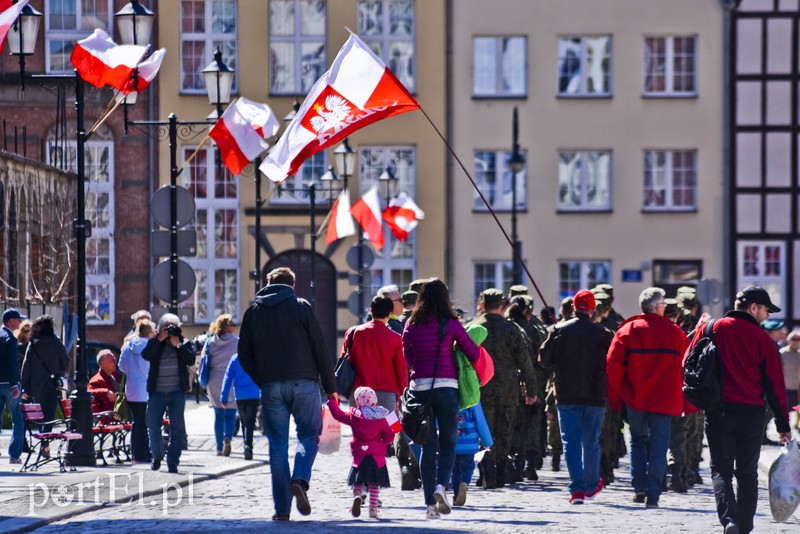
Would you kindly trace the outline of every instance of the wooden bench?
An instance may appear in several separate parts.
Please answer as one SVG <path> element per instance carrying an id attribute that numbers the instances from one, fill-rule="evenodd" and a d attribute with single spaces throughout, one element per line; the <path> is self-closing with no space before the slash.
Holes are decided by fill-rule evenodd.
<path id="1" fill-rule="evenodd" d="M 76 431 L 78 422 L 71 418 L 71 404 L 68 398 L 61 401 L 65 418 L 51 421 L 44 421 L 44 416 L 41 405 L 37 403 L 25 403 L 21 404 L 24 419 L 29 451 L 21 470 L 23 472 L 30 470 L 35 471 L 41 466 L 53 461 L 57 461 L 61 472 L 66 472 L 65 460 L 68 460 L 71 453 L 63 448 L 71 441 L 82 439 L 82 435 Z M 54 429 L 49 432 L 44 432 L 40 430 L 43 425 L 52 426 L 63 426 L 63 430 L 58 431 Z M 52 457 L 52 452 L 45 452 L 53 442 L 58 442 L 58 447 L 56 455 Z M 75 466 L 69 465 L 70 471 L 76 471 Z M 30 463 L 35 453 L 35 461 Z"/>

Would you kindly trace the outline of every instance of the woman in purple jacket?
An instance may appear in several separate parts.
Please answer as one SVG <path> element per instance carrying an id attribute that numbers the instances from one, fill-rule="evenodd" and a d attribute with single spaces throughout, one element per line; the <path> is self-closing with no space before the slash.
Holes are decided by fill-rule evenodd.
<path id="1" fill-rule="evenodd" d="M 447 500 L 446 487 L 450 480 L 455 458 L 457 419 L 459 408 L 457 367 L 453 353 L 454 343 L 465 353 L 469 360 L 476 361 L 479 357 L 479 350 L 460 323 L 452 310 L 447 286 L 440 279 L 431 279 L 422 286 L 415 309 L 406 324 L 402 339 L 405 360 L 411 370 L 410 389 L 416 392 L 422 402 L 431 402 L 438 432 L 430 432 L 427 442 L 423 444 L 420 464 L 427 519 L 438 519 L 440 514 L 450 514 L 450 506 Z M 440 327 L 443 333 L 440 340 Z"/>

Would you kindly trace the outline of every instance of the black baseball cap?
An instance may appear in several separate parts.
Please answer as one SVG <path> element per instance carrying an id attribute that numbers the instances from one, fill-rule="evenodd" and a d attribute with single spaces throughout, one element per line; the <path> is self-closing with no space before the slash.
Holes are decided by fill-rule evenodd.
<path id="1" fill-rule="evenodd" d="M 777 313 L 781 311 L 781 309 L 773 304 L 767 291 L 761 287 L 753 285 L 744 288 L 737 294 L 736 299 L 741 302 L 747 304 L 753 304 L 753 303 L 767 306 L 768 312 L 771 313 Z"/>

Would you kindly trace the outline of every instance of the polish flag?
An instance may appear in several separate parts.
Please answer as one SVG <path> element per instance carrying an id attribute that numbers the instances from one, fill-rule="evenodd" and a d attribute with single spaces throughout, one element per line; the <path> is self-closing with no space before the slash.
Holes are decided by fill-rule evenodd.
<path id="1" fill-rule="evenodd" d="M 338 198 L 331 209 L 330 220 L 327 230 L 326 239 L 326 244 L 329 244 L 339 239 L 350 236 L 355 235 L 355 226 L 350 212 L 351 206 L 349 192 L 347 189 L 343 189 Z"/>
<path id="2" fill-rule="evenodd" d="M 232 174 L 239 175 L 246 166 L 261 153 L 268 148 L 268 144 L 264 141 L 264 137 L 274 135 L 279 126 L 277 119 L 269 106 L 241 97 L 230 105 L 212 128 L 209 135 L 217 144 L 224 164 Z"/>
<path id="3" fill-rule="evenodd" d="M 28 0 L 22 0 L 16 4 L 10 4 L 10 1 L 6 2 L 0 1 L 0 7 L 3 11 L 0 14 L 0 50 L 1 52 L 7 35 L 16 20 L 19 16 L 23 8 L 28 4 Z"/>
<path id="4" fill-rule="evenodd" d="M 117 45 L 106 32 L 97 28 L 90 36 L 77 42 L 70 58 L 72 64 L 84 81 L 96 87 L 101 88 L 108 85 L 124 93 L 131 92 L 130 82 L 133 72 L 147 51 L 147 47 L 132 45 Z"/>
<path id="5" fill-rule="evenodd" d="M 402 430 L 402 426 L 400 421 L 396 414 L 392 410 L 385 418 L 388 424 L 392 431 L 396 434 Z"/>
<path id="6" fill-rule="evenodd" d="M 363 230 L 365 237 L 369 240 L 376 251 L 381 249 L 384 244 L 383 228 L 381 218 L 380 201 L 377 186 L 373 186 L 370 190 L 365 193 L 352 207 L 350 211 Z"/>
<path id="7" fill-rule="evenodd" d="M 409 233 L 415 229 L 419 220 L 424 219 L 424 213 L 406 193 L 400 193 L 397 197 L 391 200 L 388 207 L 383 211 L 382 218 L 388 225 L 392 231 L 393 235 L 400 241 L 405 241 Z"/>
<path id="8" fill-rule="evenodd" d="M 133 72 L 127 82 L 126 82 L 122 91 L 125 95 L 134 92 L 140 92 L 147 88 L 158 73 L 167 50 L 163 48 L 153 53 L 148 59 L 138 64 L 138 71 L 136 77 L 136 84 L 134 88 L 134 79 Z"/>
<path id="9" fill-rule="evenodd" d="M 348 40 L 336 56 L 330 69 L 317 80 L 290 125 L 262 164 L 261 169 L 273 182 L 280 182 L 297 171 L 300 166 L 309 156 L 335 144 L 359 129 L 388 117 L 418 109 L 419 105 L 393 73 L 356 35 L 351 33 Z"/>

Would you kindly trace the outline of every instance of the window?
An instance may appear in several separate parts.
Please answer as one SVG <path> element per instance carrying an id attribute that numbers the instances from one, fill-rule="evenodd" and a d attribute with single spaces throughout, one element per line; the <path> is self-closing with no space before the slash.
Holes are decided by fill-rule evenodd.
<path id="1" fill-rule="evenodd" d="M 568 260 L 559 262 L 559 291 L 558 300 L 559 302 L 564 298 L 573 296 L 578 291 L 582 289 L 590 289 L 599 284 L 607 283 L 611 283 L 611 262 L 608 260 Z"/>
<path id="2" fill-rule="evenodd" d="M 411 93 L 415 92 L 414 40 L 415 35 L 414 0 L 358 0 L 358 19 L 357 24 L 358 34 L 363 40 L 386 64 Z"/>
<path id="3" fill-rule="evenodd" d="M 91 223 L 91 236 L 86 241 L 86 293 L 87 307 L 86 311 L 87 325 L 107 325 L 114 324 L 115 310 L 115 290 L 114 193 L 114 151 L 110 133 L 104 126 L 96 131 L 96 137 L 103 140 L 86 142 L 84 164 L 86 181 L 85 192 L 85 216 Z M 48 143 L 48 161 L 51 165 L 77 173 L 77 144 L 72 140 L 56 142 L 51 139 Z"/>
<path id="4" fill-rule="evenodd" d="M 684 286 L 696 286 L 702 278 L 702 260 L 654 260 L 652 269 L 653 275 L 653 286 L 663 288 L 669 296 L 676 295 L 679 287 Z"/>
<path id="5" fill-rule="evenodd" d="M 525 37 L 476 37 L 473 41 L 473 95 L 477 97 L 526 97 L 526 52 L 527 46 Z"/>
<path id="6" fill-rule="evenodd" d="M 316 203 L 319 208 L 327 204 L 330 194 L 321 191 L 322 183 L 320 179 L 327 171 L 327 160 L 325 150 L 311 156 L 305 161 L 294 175 L 288 177 L 280 184 L 270 200 L 271 205 L 309 206 L 308 184 L 313 180 L 317 188 Z M 341 187 L 341 181 L 337 187 Z"/>
<path id="7" fill-rule="evenodd" d="M 473 268 L 473 310 L 477 309 L 480 295 L 482 291 L 491 288 L 495 288 L 501 290 L 505 296 L 511 287 L 513 278 L 513 263 L 510 261 L 482 261 L 474 263 Z"/>
<path id="8" fill-rule="evenodd" d="M 377 184 L 383 210 L 387 204 L 387 197 L 404 192 L 414 199 L 416 190 L 416 153 L 413 147 L 395 147 L 361 146 L 359 150 L 359 195 L 362 195 Z M 411 232 L 405 242 L 395 239 L 388 226 L 384 223 L 383 228 L 385 243 L 381 251 L 375 251 L 376 258 L 372 268 L 372 284 L 374 290 L 383 285 L 394 284 L 405 287 L 414 279 L 416 267 L 416 242 L 417 230 Z M 385 170 L 397 178 L 396 184 L 388 184 L 378 178 Z M 386 191 L 390 186 L 395 189 Z M 352 204 L 357 201 L 354 197 Z"/>
<path id="9" fill-rule="evenodd" d="M 558 63 L 558 95 L 563 96 L 611 96 L 610 82 L 611 76 L 611 36 L 600 36 L 598 37 L 582 37 L 560 38 L 558 49 L 559 54 Z"/>
<path id="10" fill-rule="evenodd" d="M 180 36 L 181 40 L 181 92 L 200 95 L 205 92 L 205 85 L 201 71 L 212 61 L 215 49 L 219 48 L 222 53 L 222 59 L 232 70 L 237 71 L 237 0 L 181 0 Z M 238 85 L 238 73 L 235 73 L 232 91 L 236 93 Z"/>
<path id="11" fill-rule="evenodd" d="M 737 268 L 738 278 L 736 287 L 740 288 L 751 284 L 761 286 L 769 293 L 771 301 L 778 307 L 784 308 L 784 280 L 787 275 L 786 264 L 785 243 L 776 241 L 739 241 L 737 245 Z M 773 315 L 777 318 L 782 318 L 786 312 L 782 311 Z"/>
<path id="12" fill-rule="evenodd" d="M 697 209 L 697 151 L 644 151 L 644 193 L 643 206 L 646 211 L 684 211 Z"/>
<path id="13" fill-rule="evenodd" d="M 208 323 L 221 314 L 229 313 L 238 319 L 240 240 L 239 219 L 238 179 L 225 169 L 217 167 L 213 148 L 202 148 L 182 175 L 183 184 L 195 197 L 196 213 L 193 225 L 197 233 L 197 252 L 195 257 L 185 259 L 195 271 L 197 282 L 194 294 L 183 304 L 194 309 L 194 323 Z M 194 152 L 193 148 L 184 147 L 183 154 L 185 160 Z"/>
<path id="14" fill-rule="evenodd" d="M 611 210 L 611 151 L 561 151 L 559 155 L 558 183 L 558 209 L 566 211 L 604 211 Z"/>
<path id="15" fill-rule="evenodd" d="M 474 175 L 481 192 L 494 210 L 503 211 L 511 211 L 514 185 L 514 176 L 509 167 L 509 163 L 512 153 L 508 151 L 475 151 L 474 166 Z M 517 210 L 526 210 L 527 206 L 527 179 L 526 170 L 524 169 L 516 175 L 516 200 Z M 483 201 L 478 194 L 474 192 L 474 200 L 473 209 L 477 211 L 488 211 Z M 500 169 L 497 168 L 500 162 Z"/>
<path id="16" fill-rule="evenodd" d="M 269 45 L 270 93 L 275 94 L 305 94 L 310 90 L 314 83 L 326 70 L 326 0 L 271 0 L 269 4 Z"/>
<path id="17" fill-rule="evenodd" d="M 664 37 L 645 37 L 644 42 L 644 94 L 658 96 L 693 96 L 697 95 L 696 80 L 696 38 L 692 36 L 668 36 Z"/>
<path id="18" fill-rule="evenodd" d="M 75 43 L 91 34 L 95 28 L 100 28 L 112 35 L 112 0 L 46 0 L 44 9 L 46 34 L 45 53 L 46 70 L 51 73 L 66 72 L 73 69 L 70 59 Z"/>

